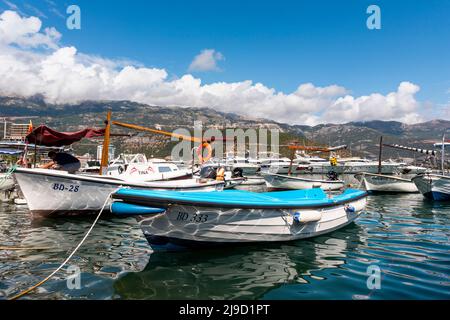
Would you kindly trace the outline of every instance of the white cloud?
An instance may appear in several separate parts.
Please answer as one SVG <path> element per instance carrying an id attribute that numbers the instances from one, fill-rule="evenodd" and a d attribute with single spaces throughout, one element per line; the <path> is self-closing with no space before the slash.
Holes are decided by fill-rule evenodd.
<path id="1" fill-rule="evenodd" d="M 0 95 L 28 95 L 43 94 L 48 102 L 57 103 L 68 103 L 86 100 L 128 100 L 155 105 L 209 107 L 226 112 L 232 112 L 253 117 L 260 117 L 293 124 L 305 124 L 312 125 L 325 122 L 341 123 L 350 121 L 378 119 L 383 120 L 397 120 L 413 123 L 422 120 L 420 115 L 423 105 L 415 99 L 415 94 L 421 89 L 417 85 L 406 81 L 401 83 L 396 90 L 387 94 L 373 93 L 366 96 L 353 96 L 348 89 L 334 84 L 322 87 L 309 83 L 299 85 L 295 92 L 285 93 L 268 87 L 261 83 L 255 83 L 250 80 L 230 83 L 222 82 L 203 85 L 201 79 L 188 74 L 175 79 L 169 79 L 166 69 L 144 67 L 122 60 L 113 60 L 77 52 L 75 47 L 58 47 L 59 33 L 50 27 L 41 32 L 41 21 L 36 17 L 23 18 L 11 11 L 6 11 L 0 15 Z M 204 67 L 217 68 L 216 61 L 224 58 L 213 50 L 208 54 L 213 57 L 214 63 L 204 63 Z M 49 50 L 35 50 L 43 46 Z M 197 62 L 196 67 L 203 64 Z"/>
<path id="2" fill-rule="evenodd" d="M 396 120 L 408 123 L 413 123 L 421 121 L 422 117 L 418 113 L 420 105 L 415 99 L 415 95 L 420 89 L 420 87 L 410 82 L 401 82 L 396 92 L 392 92 L 386 95 L 375 93 L 368 96 L 355 97 L 348 95 L 339 98 L 324 112 L 323 117 L 326 121 L 333 122 L 340 122 L 360 120 L 370 120 L 375 119 L 392 120 Z"/>
<path id="3" fill-rule="evenodd" d="M 34 17 L 22 18 L 20 15 L 13 11 L 7 10 L 0 15 L 0 44 L 8 45 L 15 44 L 21 47 L 31 47 L 29 48 L 44 47 L 54 49 L 59 48 L 57 44 L 62 35 L 54 28 L 45 28 L 44 32 L 40 32 L 42 25 L 40 18 Z"/>
<path id="4" fill-rule="evenodd" d="M 192 72 L 199 71 L 203 72 L 206 71 L 218 71 L 220 70 L 216 63 L 219 61 L 224 60 L 224 56 L 219 52 L 217 52 L 213 49 L 203 49 L 201 53 L 196 56 L 190 65 L 188 71 Z"/>

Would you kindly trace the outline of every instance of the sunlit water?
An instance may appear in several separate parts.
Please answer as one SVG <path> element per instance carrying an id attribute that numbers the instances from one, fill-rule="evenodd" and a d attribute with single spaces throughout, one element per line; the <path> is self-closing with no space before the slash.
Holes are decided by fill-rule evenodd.
<path id="1" fill-rule="evenodd" d="M 322 299 L 450 299 L 450 203 L 431 203 L 423 200 L 420 194 L 405 195 L 369 196 L 366 212 L 354 223 L 338 231 L 312 239 L 283 244 L 267 244 L 212 250 L 153 254 L 134 219 L 109 217 L 101 220 L 70 263 L 81 269 L 81 289 L 68 289 L 67 267 L 48 282 L 24 298 L 33 299 Z M 0 208 L 0 262 L 0 298 L 5 298 L 36 283 L 55 270 L 81 239 L 95 217 L 32 220 L 25 206 L 2 204 Z M 368 266 L 381 269 L 380 288 L 368 288 Z M 378 284 L 374 279 L 369 278 L 369 285 Z"/>

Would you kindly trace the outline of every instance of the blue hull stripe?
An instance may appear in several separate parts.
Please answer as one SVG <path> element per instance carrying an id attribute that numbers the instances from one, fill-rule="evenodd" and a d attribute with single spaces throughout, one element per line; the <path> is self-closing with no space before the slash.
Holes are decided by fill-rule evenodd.
<path id="1" fill-rule="evenodd" d="M 424 194 L 424 196 L 428 199 L 436 201 L 443 201 L 450 200 L 450 194 L 443 193 L 441 192 L 437 192 L 433 191 L 435 192 L 429 192 Z"/>
<path id="2" fill-rule="evenodd" d="M 216 242 L 200 241 L 188 240 L 176 238 L 161 236 L 149 235 L 145 235 L 146 238 L 153 250 L 158 251 L 179 251 L 189 249 L 202 249 L 218 247 L 229 246 L 242 246 L 256 244 L 259 242 Z"/>

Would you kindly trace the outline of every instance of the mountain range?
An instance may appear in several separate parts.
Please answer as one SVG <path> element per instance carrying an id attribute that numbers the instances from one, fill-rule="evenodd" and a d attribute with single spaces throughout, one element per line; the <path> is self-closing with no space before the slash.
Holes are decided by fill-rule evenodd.
<path id="1" fill-rule="evenodd" d="M 280 130 L 280 145 L 295 141 L 309 145 L 313 144 L 328 145 L 348 145 L 348 150 L 352 155 L 373 158 L 378 157 L 378 146 L 381 135 L 384 143 L 394 143 L 425 148 L 432 148 L 432 143 L 441 140 L 443 133 L 450 137 L 450 121 L 442 120 L 436 120 L 414 124 L 407 124 L 395 121 L 383 121 L 379 120 L 360 122 L 351 122 L 343 124 L 322 124 L 314 126 L 298 125 L 290 125 L 266 119 L 259 119 L 246 117 L 231 113 L 220 112 L 211 108 L 173 107 L 152 106 L 129 101 L 87 101 L 71 104 L 54 104 L 46 103 L 44 97 L 39 95 L 26 98 L 21 97 L 0 96 L 0 117 L 6 117 L 17 123 L 26 122 L 31 118 L 35 126 L 43 123 L 58 130 L 73 131 L 89 126 L 98 127 L 103 125 L 107 109 L 112 111 L 114 120 L 170 131 L 179 128 L 193 129 L 194 121 L 202 121 L 204 129 L 214 127 L 219 128 L 264 128 Z M 120 151 L 146 152 L 153 156 L 166 156 L 172 144 L 166 137 L 143 133 L 130 137 L 122 137 L 114 142 Z M 415 156 L 411 152 L 385 148 L 383 152 L 383 157 L 396 158 L 411 158 Z M 79 150 L 93 152 L 94 143 L 85 142 Z M 123 129 L 115 128 L 114 133 L 129 132 Z M 282 153 L 286 154 L 287 150 L 282 149 Z"/>

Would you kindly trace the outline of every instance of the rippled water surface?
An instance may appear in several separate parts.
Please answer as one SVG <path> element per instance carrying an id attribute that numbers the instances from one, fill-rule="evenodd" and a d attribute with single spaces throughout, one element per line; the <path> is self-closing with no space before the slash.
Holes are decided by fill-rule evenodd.
<path id="1" fill-rule="evenodd" d="M 153 254 L 134 219 L 109 217 L 102 219 L 70 263 L 81 269 L 81 289 L 67 289 L 67 268 L 59 272 L 54 278 L 25 298 L 31 299 L 286 299 L 450 299 L 450 203 L 433 203 L 424 201 L 420 194 L 405 195 L 369 196 L 366 212 L 353 224 L 325 236 L 283 244 L 256 245 L 234 248 L 177 253 L 163 253 Z M 81 239 L 95 217 L 32 220 L 25 206 L 0 204 L 0 299 L 9 296 L 36 283 L 55 270 Z M 368 267 L 381 269 L 380 289 L 368 289 Z M 369 284 L 377 283 L 369 280 Z"/>

